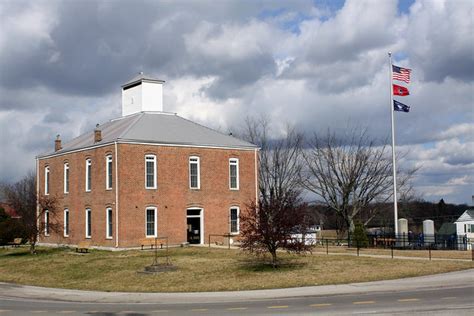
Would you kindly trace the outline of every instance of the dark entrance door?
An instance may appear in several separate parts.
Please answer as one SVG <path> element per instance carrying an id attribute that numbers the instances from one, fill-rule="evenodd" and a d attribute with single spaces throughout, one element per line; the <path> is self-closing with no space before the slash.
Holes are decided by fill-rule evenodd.
<path id="1" fill-rule="evenodd" d="M 187 241 L 191 244 L 200 244 L 201 242 L 201 210 L 199 209 L 191 209 L 187 210 Z"/>

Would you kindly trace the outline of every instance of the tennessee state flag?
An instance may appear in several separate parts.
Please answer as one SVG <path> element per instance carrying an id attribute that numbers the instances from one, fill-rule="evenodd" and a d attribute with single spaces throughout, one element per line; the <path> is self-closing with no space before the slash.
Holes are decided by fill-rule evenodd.
<path id="1" fill-rule="evenodd" d="M 410 95 L 409 94 L 409 90 L 405 87 L 399 85 L 393 84 L 393 95 L 404 96 Z"/>

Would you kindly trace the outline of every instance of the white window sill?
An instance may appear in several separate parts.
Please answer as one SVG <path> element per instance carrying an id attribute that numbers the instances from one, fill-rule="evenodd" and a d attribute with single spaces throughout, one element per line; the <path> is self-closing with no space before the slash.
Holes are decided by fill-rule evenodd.
<path id="1" fill-rule="evenodd" d="M 111 191 L 113 189 L 111 188 L 106 188 L 106 191 Z"/>
<path id="2" fill-rule="evenodd" d="M 84 238 L 88 239 L 91 239 L 91 236 L 87 236 Z"/>
<path id="3" fill-rule="evenodd" d="M 67 238 L 68 237 L 70 236 L 68 235 L 63 235 L 63 237 Z"/>
<path id="4" fill-rule="evenodd" d="M 106 237 L 107 240 L 112 240 L 113 238 L 113 236 L 109 236 L 111 237 Z"/>
<path id="5" fill-rule="evenodd" d="M 236 236 L 240 234 L 240 232 L 232 232 L 228 234 L 231 234 L 229 235 Z"/>

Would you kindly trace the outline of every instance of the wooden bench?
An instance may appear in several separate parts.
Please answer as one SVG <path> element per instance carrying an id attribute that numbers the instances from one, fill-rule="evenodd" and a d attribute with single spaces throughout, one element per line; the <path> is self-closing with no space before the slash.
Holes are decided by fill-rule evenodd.
<path id="1" fill-rule="evenodd" d="M 86 252 L 86 254 L 91 246 L 91 242 L 89 241 L 82 241 L 80 242 L 79 242 L 76 248 L 76 252 L 80 252 L 81 253 Z"/>
<path id="2" fill-rule="evenodd" d="M 10 243 L 12 247 L 20 247 L 20 246 L 22 242 L 22 238 L 14 238 L 13 242 Z"/>
<path id="3" fill-rule="evenodd" d="M 145 246 L 149 246 L 151 248 L 149 249 L 154 249 L 155 245 L 155 238 L 153 237 L 151 238 L 144 238 L 140 240 L 141 249 L 143 250 Z M 156 242 L 157 248 L 163 248 L 164 240 L 164 238 L 162 238 L 158 237 Z"/>
<path id="4" fill-rule="evenodd" d="M 152 248 L 153 250 L 155 243 L 155 238 L 144 238 L 140 240 L 141 250 L 143 250 L 145 246 L 149 246 L 151 250 Z"/>

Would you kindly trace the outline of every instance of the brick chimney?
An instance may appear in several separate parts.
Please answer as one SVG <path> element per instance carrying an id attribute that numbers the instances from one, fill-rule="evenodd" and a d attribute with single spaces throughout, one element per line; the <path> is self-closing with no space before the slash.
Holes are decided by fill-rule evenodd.
<path id="1" fill-rule="evenodd" d="M 55 142 L 55 152 L 61 150 L 62 148 L 61 141 L 59 133 L 56 137 Z"/>
<path id="2" fill-rule="evenodd" d="M 97 124 L 95 129 L 94 130 L 94 143 L 100 142 L 102 139 L 101 130 L 99 128 L 99 124 Z"/>

